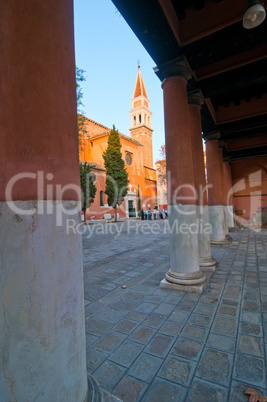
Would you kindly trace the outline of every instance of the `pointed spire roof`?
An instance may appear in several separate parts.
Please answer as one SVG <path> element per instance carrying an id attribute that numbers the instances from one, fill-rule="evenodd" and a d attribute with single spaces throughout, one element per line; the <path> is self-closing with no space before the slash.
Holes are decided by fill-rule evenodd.
<path id="1" fill-rule="evenodd" d="M 133 98 L 136 98 L 140 96 L 143 96 L 147 98 L 147 95 L 143 80 L 140 68 L 140 65 L 138 65 L 138 70 L 136 82 L 134 91 L 134 95 Z"/>

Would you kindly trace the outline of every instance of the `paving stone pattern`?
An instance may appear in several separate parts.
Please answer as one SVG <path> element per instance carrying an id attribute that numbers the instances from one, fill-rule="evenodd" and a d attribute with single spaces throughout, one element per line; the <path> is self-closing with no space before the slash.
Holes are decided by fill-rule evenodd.
<path id="1" fill-rule="evenodd" d="M 179 401 L 208 402 L 249 401 L 244 392 L 248 387 L 255 388 L 260 395 L 267 395 L 266 376 L 267 315 L 267 231 L 258 232 L 245 230 L 231 232 L 233 240 L 227 247 L 212 247 L 212 255 L 220 262 L 214 274 L 209 274 L 209 282 L 203 294 L 161 289 L 159 285 L 169 267 L 169 235 L 166 221 L 157 221 L 157 230 L 149 231 L 150 226 L 156 222 L 124 221 L 119 223 L 95 223 L 95 227 L 90 225 L 87 232 L 83 234 L 84 262 L 85 314 L 87 369 L 105 390 L 115 395 L 123 401 L 133 402 L 137 401 L 156 402 Z"/>

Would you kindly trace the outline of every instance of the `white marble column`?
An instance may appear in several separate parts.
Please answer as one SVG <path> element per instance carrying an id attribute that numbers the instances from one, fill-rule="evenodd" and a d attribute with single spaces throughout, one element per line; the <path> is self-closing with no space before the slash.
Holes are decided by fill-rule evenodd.
<path id="1" fill-rule="evenodd" d="M 208 190 L 209 212 L 209 220 L 212 228 L 211 239 L 211 245 L 226 245 L 229 243 L 225 236 L 226 232 L 225 200 L 225 188 L 223 172 L 222 150 L 218 146 L 218 142 L 219 134 L 215 132 L 214 136 L 210 136 L 208 140 L 206 138 L 206 151 L 207 173 L 207 181 L 209 186 Z"/>
<path id="2" fill-rule="evenodd" d="M 214 271 L 217 265 L 217 261 L 212 257 L 211 252 L 210 240 L 211 226 L 209 222 L 208 206 L 207 187 L 205 172 L 203 146 L 202 140 L 201 109 L 202 99 L 201 94 L 197 92 L 189 93 L 189 110 L 192 154 L 193 160 L 194 182 L 197 197 L 196 200 L 197 205 L 198 235 L 199 257 L 199 263 L 202 270 L 210 271 Z"/>
<path id="3" fill-rule="evenodd" d="M 0 401 L 85 402 L 88 392 L 86 361 L 82 256 L 81 236 L 77 232 L 77 226 L 80 222 L 80 182 L 79 171 L 73 17 L 73 0 L 10 0 L 1 2 L 0 13 L 0 58 L 0 131 L 1 135 L 0 158 L 0 349 Z M 68 231 L 68 219 L 71 219 L 73 230 Z"/>
<path id="4" fill-rule="evenodd" d="M 196 198 L 194 192 L 194 181 L 189 116 L 187 94 L 187 80 L 181 76 L 173 76 L 164 80 L 162 85 L 164 96 L 165 130 L 166 144 L 166 161 L 168 184 L 168 220 L 170 228 L 170 253 L 171 265 L 164 279 L 161 283 L 161 287 L 191 291 L 202 292 L 206 285 L 207 279 L 200 269 L 199 262 L 198 242 L 196 206 Z"/>
<path id="5" fill-rule="evenodd" d="M 233 240 L 229 233 L 229 228 L 230 228 L 234 227 L 233 212 L 233 201 L 232 184 L 231 169 L 228 161 L 224 161 L 223 164 L 223 170 L 225 189 L 225 236 L 227 240 L 231 241 Z"/>

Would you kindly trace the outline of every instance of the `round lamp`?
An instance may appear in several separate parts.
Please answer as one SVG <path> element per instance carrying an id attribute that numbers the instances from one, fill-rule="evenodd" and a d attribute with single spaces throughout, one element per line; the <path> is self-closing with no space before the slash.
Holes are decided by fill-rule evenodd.
<path id="1" fill-rule="evenodd" d="M 264 20 L 266 16 L 265 8 L 256 0 L 247 0 L 247 9 L 243 17 L 243 27 L 246 29 L 251 29 L 256 27 L 260 25 Z"/>

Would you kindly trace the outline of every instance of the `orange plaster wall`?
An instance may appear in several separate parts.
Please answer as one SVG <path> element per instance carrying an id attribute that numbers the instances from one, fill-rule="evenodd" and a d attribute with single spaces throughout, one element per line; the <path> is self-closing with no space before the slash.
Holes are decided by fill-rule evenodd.
<path id="1" fill-rule="evenodd" d="M 233 199 L 236 218 L 240 223 L 247 224 L 249 223 L 254 224 L 260 211 L 267 209 L 267 157 L 260 157 L 231 162 L 231 167 L 234 196 Z M 267 223 L 263 223 L 263 227 Z"/>
<path id="2" fill-rule="evenodd" d="M 109 130 L 109 128 L 98 123 L 89 119 L 85 119 L 84 126 L 85 132 L 86 130 L 86 135 L 91 135 L 100 134 L 104 132 Z"/>
<path id="3" fill-rule="evenodd" d="M 157 187 L 156 182 L 147 180 L 145 180 L 145 184 L 141 206 L 142 208 L 144 203 L 146 207 L 148 207 L 150 203 L 150 205 L 151 208 L 155 208 L 154 207 L 157 203 L 156 196 L 157 198 Z"/>
<path id="4" fill-rule="evenodd" d="M 94 139 L 90 139 L 86 141 L 85 152 L 85 160 L 88 160 L 94 163 L 103 167 L 104 167 L 104 161 L 102 155 L 105 150 L 107 146 L 107 136 L 103 137 L 102 137 Z"/>

